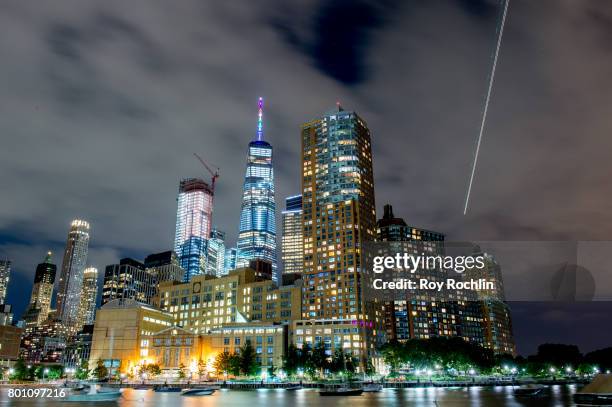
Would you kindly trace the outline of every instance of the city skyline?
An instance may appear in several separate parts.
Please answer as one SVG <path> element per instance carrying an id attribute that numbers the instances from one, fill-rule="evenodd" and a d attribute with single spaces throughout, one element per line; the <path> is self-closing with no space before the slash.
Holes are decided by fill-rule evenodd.
<path id="1" fill-rule="evenodd" d="M 359 5 L 347 11 L 337 5 L 301 6 L 295 11 L 280 5 L 263 18 L 259 7 L 247 6 L 242 14 L 220 5 L 207 5 L 203 11 L 189 7 L 172 14 L 151 6 L 152 16 L 164 16 L 161 27 L 129 5 L 122 14 L 108 8 L 99 11 L 82 4 L 77 8 L 22 5 L 9 6 L 0 29 L 3 37 L 25 39 L 21 47 L 8 47 L 2 77 L 8 107 L 2 131 L 10 139 L 0 153 L 0 179 L 9 192 L 0 212 L 0 258 L 7 256 L 13 261 L 9 297 L 18 317 L 30 292 L 36 266 L 45 252 L 63 253 L 65 227 L 76 217 L 90 221 L 94 230 L 88 263 L 101 269 L 127 256 L 141 260 L 150 253 L 171 249 L 176 209 L 176 186 L 182 177 L 200 177 L 203 171 L 190 156 L 197 150 L 221 168 L 224 182 L 219 183 L 214 222 L 235 241 L 244 166 L 244 148 L 253 125 L 253 100 L 262 94 L 270 107 L 267 127 L 275 149 L 276 205 L 298 189 L 299 125 L 339 101 L 362 114 L 373 130 L 374 166 L 378 218 L 387 202 L 410 224 L 445 233 L 451 239 L 609 240 L 609 214 L 599 208 L 607 201 L 606 160 L 599 156 L 610 149 L 605 104 L 608 92 L 604 72 L 575 62 L 594 60 L 609 62 L 602 39 L 611 31 L 604 22 L 611 10 L 588 1 L 577 5 L 517 1 L 509 18 L 488 125 L 489 136 L 485 141 L 467 218 L 461 212 L 497 16 L 497 6 L 487 1 L 452 1 L 434 5 Z M 525 324 L 516 335 L 525 353 L 544 338 L 572 338 L 590 348 L 600 347 L 594 326 L 609 314 L 607 304 L 547 305 L 535 309 L 519 303 L 511 309 Z M 227 39 L 223 46 L 204 50 L 197 39 L 211 35 Z M 589 166 L 571 166 L 577 150 L 592 158 Z M 552 21 L 579 22 L 593 29 L 580 32 L 573 23 L 562 29 Z M 341 21 L 345 12 L 362 21 L 358 29 Z M 337 55 L 329 45 L 345 42 Z M 266 47 L 253 46 L 255 39 L 266 39 Z M 546 60 L 540 56 L 542 47 L 551 51 Z M 564 53 L 560 43 L 573 52 Z"/>

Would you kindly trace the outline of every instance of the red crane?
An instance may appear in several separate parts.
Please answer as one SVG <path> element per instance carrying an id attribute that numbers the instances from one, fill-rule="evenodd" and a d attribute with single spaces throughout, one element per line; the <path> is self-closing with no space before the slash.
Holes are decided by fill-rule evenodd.
<path id="1" fill-rule="evenodd" d="M 216 178 L 219 178 L 219 171 L 218 167 L 214 172 L 207 164 L 197 153 L 193 153 L 194 155 L 198 160 L 206 169 L 211 175 L 212 176 L 211 189 L 214 194 Z"/>

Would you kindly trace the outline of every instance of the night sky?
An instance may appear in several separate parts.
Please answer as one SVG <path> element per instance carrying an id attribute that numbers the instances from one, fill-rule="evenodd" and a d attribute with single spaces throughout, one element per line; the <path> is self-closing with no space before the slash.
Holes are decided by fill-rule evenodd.
<path id="1" fill-rule="evenodd" d="M 0 256 L 7 256 L 15 262 L 8 299 L 20 316 L 29 297 L 35 266 L 50 248 L 59 267 L 70 220 L 80 217 L 92 222 L 89 263 L 101 269 L 127 255 L 142 259 L 147 254 L 172 248 L 178 184 L 181 177 L 209 176 L 192 155 L 195 151 L 220 169 L 213 222 L 235 243 L 247 144 L 256 135 L 257 97 L 265 97 L 264 137 L 274 146 L 278 213 L 286 196 L 300 193 L 300 124 L 334 107 L 337 100 L 366 119 L 372 133 L 376 200 L 379 215 L 385 202 L 410 224 L 443 232 L 449 240 L 611 240 L 612 104 L 612 2 L 596 0 L 511 0 L 493 94 L 468 216 L 463 216 L 463 206 L 501 9 L 499 0 L 347 1 L 343 0 L 183 1 L 28 2 L 9 0 L 0 3 Z M 612 345 L 612 305 L 603 302 L 575 304 L 513 303 L 516 342 L 521 353 L 531 353 L 541 341 L 576 343 L 585 351 Z"/>

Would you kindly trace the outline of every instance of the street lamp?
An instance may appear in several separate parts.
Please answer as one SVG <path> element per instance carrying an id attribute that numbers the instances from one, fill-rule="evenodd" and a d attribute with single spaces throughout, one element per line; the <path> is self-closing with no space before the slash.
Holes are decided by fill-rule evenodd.
<path id="1" fill-rule="evenodd" d="M 48 367 L 47 369 L 46 367 L 43 371 L 43 381 L 45 380 L 45 376 L 48 375 L 49 371 Z"/>

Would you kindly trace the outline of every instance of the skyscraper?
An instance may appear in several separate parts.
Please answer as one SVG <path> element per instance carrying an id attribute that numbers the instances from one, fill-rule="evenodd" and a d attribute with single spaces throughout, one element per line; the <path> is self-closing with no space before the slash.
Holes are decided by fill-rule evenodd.
<path id="1" fill-rule="evenodd" d="M 237 250 L 234 246 L 230 248 L 226 248 L 224 260 L 224 275 L 226 275 L 231 271 L 236 269 L 237 254 Z"/>
<path id="2" fill-rule="evenodd" d="M 337 109 L 302 125 L 302 194 L 304 242 L 304 289 L 302 307 L 302 316 L 304 325 L 315 323 L 323 329 L 333 331 L 342 325 L 353 334 L 351 342 L 334 344 L 335 348 L 350 352 L 364 363 L 366 355 L 374 350 L 382 334 L 382 307 L 379 313 L 377 307 L 364 301 L 360 282 L 362 269 L 361 248 L 364 242 L 374 240 L 376 222 L 370 132 L 365 121 L 354 112 L 344 111 L 338 104 Z"/>
<path id="3" fill-rule="evenodd" d="M 174 250 L 178 256 L 180 266 L 185 270 L 184 281 L 189 281 L 192 276 L 204 273 L 205 269 L 206 243 L 211 231 L 211 226 L 213 206 L 213 191 L 209 184 L 198 178 L 191 178 L 180 181 L 179 189 Z"/>
<path id="4" fill-rule="evenodd" d="M 57 268 L 51 261 L 52 254 L 49 250 L 43 262 L 37 265 L 31 297 L 28 307 L 24 315 L 26 329 L 30 329 L 39 326 L 48 318 L 50 309 Z"/>
<path id="5" fill-rule="evenodd" d="M 152 304 L 152 300 L 157 291 L 157 281 L 155 273 L 151 269 L 147 269 L 143 263 L 130 258 L 122 258 L 118 264 L 108 265 L 105 270 L 101 306 L 115 299 L 133 299 L 142 303 Z"/>
<path id="6" fill-rule="evenodd" d="M 482 269 L 476 269 L 468 270 L 466 274 L 471 278 L 477 279 L 480 278 L 495 282 L 495 289 L 482 291 L 480 293 L 480 301 L 483 324 L 483 332 L 484 340 L 483 345 L 497 354 L 516 354 L 516 348 L 514 340 L 511 316 L 510 310 L 505 300 L 503 280 L 500 265 L 492 255 L 483 251 L 479 246 L 475 245 L 472 256 L 483 256 L 485 259 L 485 267 Z"/>
<path id="7" fill-rule="evenodd" d="M 0 304 L 4 304 L 6 299 L 8 285 L 10 279 L 11 261 L 7 259 L 0 259 Z"/>
<path id="8" fill-rule="evenodd" d="M 251 260 L 258 259 L 266 260 L 272 264 L 273 272 L 273 280 L 278 283 L 276 251 L 276 229 L 275 220 L 276 208 L 275 204 L 273 163 L 272 159 L 273 151 L 272 146 L 267 142 L 263 140 L 263 99 L 259 98 L 258 124 L 256 139 L 249 143 L 241 209 L 240 223 L 237 247 L 238 252 L 237 267 L 247 267 Z"/>
<path id="9" fill-rule="evenodd" d="M 218 277 L 220 277 L 225 274 L 225 233 L 215 228 L 213 228 L 207 243 L 206 264 L 206 274 Z"/>
<path id="10" fill-rule="evenodd" d="M 301 273 L 303 269 L 303 256 L 304 258 L 303 245 L 302 206 L 302 195 L 297 195 L 286 198 L 286 207 L 282 214 L 282 251 L 283 273 Z"/>
<path id="11" fill-rule="evenodd" d="M 58 284 L 57 303 L 57 314 L 59 318 L 68 329 L 74 334 L 78 329 L 80 302 L 82 283 L 83 285 L 83 274 L 87 260 L 90 226 L 88 222 L 76 219 L 72 221 L 63 258 L 62 266 Z"/>
<path id="12" fill-rule="evenodd" d="M 98 269 L 93 267 L 89 267 L 84 270 L 84 274 L 82 290 L 80 314 L 80 325 L 90 325 L 94 323 L 96 304 L 98 289 Z"/>
<path id="13" fill-rule="evenodd" d="M 159 283 L 167 281 L 182 281 L 186 271 L 179 266 L 178 259 L 174 251 L 166 251 L 164 252 L 152 254 L 146 257 L 144 262 L 145 268 L 155 276 L 157 282 Z"/>
<path id="14" fill-rule="evenodd" d="M 455 336 L 459 334 L 458 325 L 460 321 L 456 311 L 457 306 L 446 302 L 436 301 L 431 301 L 431 296 L 426 292 L 421 293 L 416 290 L 408 291 L 404 300 L 391 301 L 385 302 L 385 328 L 388 341 L 405 341 L 411 338 L 425 339 L 434 336 Z M 387 204 L 384 208 L 384 216 L 377 221 L 377 240 L 383 242 L 394 242 L 395 251 L 409 253 L 416 256 L 425 253 L 429 255 L 444 255 L 444 244 L 445 236 L 441 233 L 408 226 L 404 220 L 394 216 L 392 206 Z M 447 274 L 440 270 L 428 270 L 420 269 L 415 272 L 415 278 L 426 278 L 430 281 L 445 281 Z"/>

